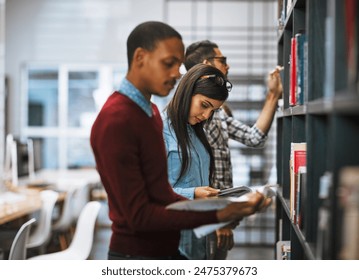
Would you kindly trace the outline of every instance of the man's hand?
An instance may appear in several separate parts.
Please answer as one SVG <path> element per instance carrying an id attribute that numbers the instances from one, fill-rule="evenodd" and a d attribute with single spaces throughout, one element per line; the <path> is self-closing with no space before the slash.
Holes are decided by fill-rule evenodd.
<path id="1" fill-rule="evenodd" d="M 219 222 L 224 222 L 236 220 L 239 220 L 246 216 L 249 216 L 267 207 L 271 204 L 272 200 L 271 198 L 266 198 L 262 193 L 256 192 L 257 193 L 252 193 L 248 195 L 250 200 L 243 202 L 235 202 L 231 203 L 223 209 L 217 211 L 217 217 Z"/>
<path id="2" fill-rule="evenodd" d="M 230 228 L 221 228 L 223 229 L 216 230 L 217 240 L 217 248 L 219 249 L 226 250 L 230 250 L 232 249 L 234 245 L 233 232 Z"/>
<path id="3" fill-rule="evenodd" d="M 285 68 L 281 66 L 277 66 L 274 70 L 269 73 L 267 80 L 267 85 L 269 92 L 273 94 L 279 99 L 282 95 L 283 89 L 280 73 L 280 72 Z"/>

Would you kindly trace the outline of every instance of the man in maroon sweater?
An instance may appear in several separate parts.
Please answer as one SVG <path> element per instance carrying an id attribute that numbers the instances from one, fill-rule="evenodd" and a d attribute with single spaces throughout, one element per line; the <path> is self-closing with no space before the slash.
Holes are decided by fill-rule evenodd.
<path id="1" fill-rule="evenodd" d="M 241 219 L 245 216 L 252 214 L 260 208 L 269 204 L 270 200 L 264 200 L 263 195 L 257 193 L 247 202 L 233 203 L 221 210 L 215 211 L 197 212 L 166 210 L 166 206 L 174 202 L 187 199 L 174 192 L 168 181 L 167 172 L 167 162 L 162 130 L 163 125 L 157 107 L 149 101 L 152 95 L 167 96 L 180 76 L 179 68 L 184 58 L 184 47 L 181 36 L 176 30 L 166 24 L 159 22 L 146 22 L 137 26 L 130 34 L 127 41 L 128 66 L 129 70 L 119 89 L 110 96 L 101 110 L 92 128 L 91 135 L 91 144 L 94 153 L 99 174 L 108 195 L 109 215 L 112 222 L 112 234 L 108 257 L 110 259 L 174 259 L 181 258 L 178 253 L 180 230 L 193 228 L 201 225 Z"/>

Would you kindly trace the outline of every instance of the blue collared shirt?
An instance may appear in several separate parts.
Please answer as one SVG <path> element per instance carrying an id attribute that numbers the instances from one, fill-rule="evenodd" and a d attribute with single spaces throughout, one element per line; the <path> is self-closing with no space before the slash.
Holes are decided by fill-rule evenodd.
<path id="1" fill-rule="evenodd" d="M 178 142 L 175 134 L 168 120 L 163 118 L 164 128 L 163 132 L 167 153 L 169 182 L 177 193 L 190 199 L 194 199 L 194 191 L 196 187 L 209 185 L 209 176 L 210 158 L 208 153 L 204 146 L 196 134 L 192 127 L 189 123 L 187 127 L 191 143 L 189 167 L 183 176 L 179 180 L 178 178 L 181 169 L 182 163 L 178 149 Z"/>
<path id="2" fill-rule="evenodd" d="M 153 112 L 152 111 L 152 103 L 147 100 L 146 99 L 142 93 L 129 81 L 125 78 L 121 81 L 121 82 L 119 90 L 120 93 L 128 97 L 129 98 L 134 102 L 150 117 L 152 117 Z"/>

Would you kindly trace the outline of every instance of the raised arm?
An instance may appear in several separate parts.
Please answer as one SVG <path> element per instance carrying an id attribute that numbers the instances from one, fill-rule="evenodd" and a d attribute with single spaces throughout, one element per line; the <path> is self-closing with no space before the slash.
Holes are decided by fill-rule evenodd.
<path id="1" fill-rule="evenodd" d="M 265 102 L 264 106 L 256 123 L 256 125 L 263 133 L 267 134 L 271 126 L 275 113 L 277 106 L 278 100 L 281 98 L 283 89 L 281 80 L 280 75 L 280 71 L 284 68 L 277 66 L 273 71 L 269 73 L 267 83 L 268 91 Z"/>

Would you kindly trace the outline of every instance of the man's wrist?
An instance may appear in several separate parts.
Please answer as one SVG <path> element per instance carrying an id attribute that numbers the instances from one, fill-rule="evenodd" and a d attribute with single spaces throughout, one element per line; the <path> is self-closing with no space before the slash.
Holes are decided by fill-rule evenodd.
<path id="1" fill-rule="evenodd" d="M 267 101 L 272 101 L 276 103 L 277 103 L 277 102 L 280 98 L 281 97 L 281 93 L 276 92 L 272 90 L 268 90 L 267 96 L 266 97 Z"/>

